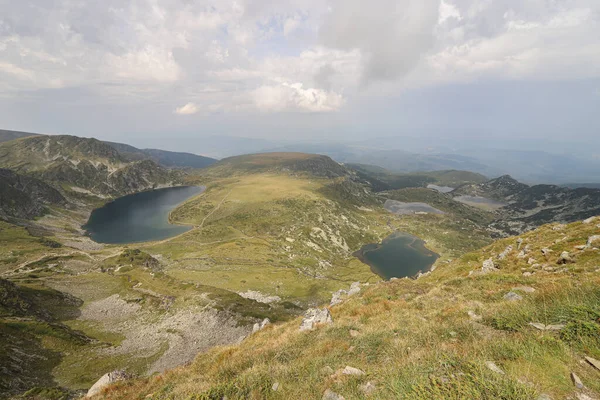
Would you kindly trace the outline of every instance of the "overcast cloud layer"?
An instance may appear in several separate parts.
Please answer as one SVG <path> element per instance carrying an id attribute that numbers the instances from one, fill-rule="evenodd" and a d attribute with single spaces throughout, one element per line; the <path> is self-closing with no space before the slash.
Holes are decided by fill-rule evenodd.
<path id="1" fill-rule="evenodd" d="M 597 111 L 600 107 L 600 2 L 596 0 L 389 0 L 293 0 L 285 2 L 270 0 L 100 0 L 0 0 L 0 128 L 70 133 L 126 141 L 127 133 L 138 146 L 174 132 L 181 135 L 226 134 L 242 136 L 332 138 L 422 134 L 554 138 L 575 134 L 580 140 L 595 141 L 600 134 Z"/>

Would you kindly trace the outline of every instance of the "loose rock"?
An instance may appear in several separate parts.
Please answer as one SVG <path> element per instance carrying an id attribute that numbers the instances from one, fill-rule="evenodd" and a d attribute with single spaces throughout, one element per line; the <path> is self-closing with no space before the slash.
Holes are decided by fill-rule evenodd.
<path id="1" fill-rule="evenodd" d="M 367 396 L 371 395 L 372 394 L 376 391 L 376 385 L 372 382 L 369 381 L 369 382 L 359 386 L 359 389 Z"/>
<path id="2" fill-rule="evenodd" d="M 334 322 L 329 311 L 326 307 L 323 309 L 308 309 L 306 312 L 299 329 L 300 331 L 313 330 L 317 324 L 330 324 Z"/>
<path id="3" fill-rule="evenodd" d="M 275 382 L 272 387 L 273 392 L 274 391 L 277 391 L 278 390 L 280 386 L 279 382 Z"/>
<path id="4" fill-rule="evenodd" d="M 349 332 L 351 337 L 355 337 L 359 336 L 360 332 L 359 334 L 359 331 L 355 330 L 350 330 L 350 332 Z"/>
<path id="5" fill-rule="evenodd" d="M 345 400 L 345 398 L 329 389 L 327 389 L 324 393 L 322 399 L 323 400 Z"/>
<path id="6" fill-rule="evenodd" d="M 504 299 L 508 301 L 518 301 L 522 300 L 522 296 L 518 295 L 518 294 L 511 291 L 511 292 L 508 293 L 504 295 Z"/>
<path id="7" fill-rule="evenodd" d="M 469 316 L 472 321 L 480 321 L 482 320 L 482 316 L 478 315 L 474 312 L 470 310 L 469 309 L 468 314 Z"/>
<path id="8" fill-rule="evenodd" d="M 484 273 L 488 273 L 494 271 L 498 270 L 497 269 L 492 258 L 489 258 L 483 262 L 482 268 L 482 272 Z"/>
<path id="9" fill-rule="evenodd" d="M 595 368 L 600 371 L 600 361 L 597 360 L 593 358 L 589 357 L 586 356 L 585 358 L 587 362 L 593 366 Z"/>
<path id="10" fill-rule="evenodd" d="M 498 367 L 495 363 L 491 361 L 487 361 L 486 364 L 487 368 L 496 373 L 504 375 L 505 373 L 503 370 Z"/>
<path id="11" fill-rule="evenodd" d="M 576 388 L 580 389 L 584 389 L 585 387 L 582 382 L 580 378 L 573 372 L 571 374 L 571 378 Z"/>
<path id="12" fill-rule="evenodd" d="M 573 260 L 571 257 L 569 252 L 565 251 L 563 251 L 560 256 L 557 262 L 557 264 L 562 265 L 573 262 Z"/>
<path id="13" fill-rule="evenodd" d="M 265 318 L 262 322 L 258 323 L 255 323 L 253 327 L 253 332 L 251 333 L 255 333 L 263 329 L 268 325 L 270 324 L 270 320 L 267 318 Z"/>
<path id="14" fill-rule="evenodd" d="M 350 366 L 346 366 L 343 370 L 341 374 L 346 375 L 361 376 L 366 374 L 361 370 Z"/>

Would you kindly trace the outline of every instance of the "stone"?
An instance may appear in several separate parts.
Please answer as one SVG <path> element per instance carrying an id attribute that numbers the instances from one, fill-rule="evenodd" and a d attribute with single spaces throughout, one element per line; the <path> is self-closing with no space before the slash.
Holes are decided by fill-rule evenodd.
<path id="1" fill-rule="evenodd" d="M 596 241 L 600 241 L 600 235 L 593 235 L 588 238 L 586 245 L 588 248 L 592 246 L 592 244 L 596 242 Z"/>
<path id="2" fill-rule="evenodd" d="M 360 333 L 358 332 L 360 331 L 354 330 L 350 330 L 349 332 L 351 337 L 358 337 Z"/>
<path id="3" fill-rule="evenodd" d="M 520 259 L 524 259 L 526 256 L 526 254 L 524 250 L 522 250 L 518 253 L 517 258 Z"/>
<path id="4" fill-rule="evenodd" d="M 543 324 L 542 323 L 530 322 L 529 325 L 539 330 L 543 330 L 542 331 L 546 330 L 546 326 Z"/>
<path id="5" fill-rule="evenodd" d="M 361 370 L 350 366 L 346 366 L 343 370 L 341 374 L 346 375 L 361 376 L 366 374 Z"/>
<path id="6" fill-rule="evenodd" d="M 554 251 L 548 248 L 542 248 L 541 251 L 544 256 L 548 256 L 549 254 L 553 252 Z"/>
<path id="7" fill-rule="evenodd" d="M 504 299 L 508 301 L 518 301 L 522 300 L 522 296 L 518 295 L 518 294 L 511 291 L 503 296 Z"/>
<path id="8" fill-rule="evenodd" d="M 512 245 L 508 245 L 505 250 L 499 254 L 497 258 L 500 260 L 504 260 L 513 250 L 513 246 Z"/>
<path id="9" fill-rule="evenodd" d="M 530 265 L 532 265 L 536 263 L 538 261 L 535 259 L 530 257 L 527 262 Z"/>
<path id="10" fill-rule="evenodd" d="M 342 303 L 343 299 L 344 296 L 348 294 L 349 293 L 345 290 L 341 289 L 332 294 L 332 298 L 330 304 L 330 306 L 334 306 L 338 304 Z"/>
<path id="11" fill-rule="evenodd" d="M 585 387 L 582 382 L 580 378 L 573 372 L 571 374 L 571 378 L 576 388 L 580 389 L 584 389 Z"/>
<path id="12" fill-rule="evenodd" d="M 487 361 L 486 364 L 487 367 L 492 371 L 499 374 L 504 375 L 505 373 L 503 370 L 498 367 L 495 363 L 491 361 Z"/>
<path id="13" fill-rule="evenodd" d="M 573 247 L 577 250 L 583 250 L 587 248 L 587 245 L 578 245 Z"/>
<path id="14" fill-rule="evenodd" d="M 595 217 L 586 218 L 588 219 L 583 220 L 583 224 L 589 224 L 595 221 L 597 217 L 593 216 Z"/>
<path id="15" fill-rule="evenodd" d="M 529 277 L 533 275 L 533 273 L 531 272 L 523 272 L 522 276 L 523 275 L 525 277 Z"/>
<path id="16" fill-rule="evenodd" d="M 536 289 L 532 287 L 526 286 L 518 286 L 520 287 L 515 287 L 511 290 L 516 291 L 521 291 L 527 293 L 534 293 Z"/>
<path id="17" fill-rule="evenodd" d="M 573 260 L 571 257 L 569 252 L 565 251 L 563 251 L 560 256 L 557 262 L 557 264 L 562 265 L 573 262 Z"/>
<path id="18" fill-rule="evenodd" d="M 598 370 L 600 371 L 600 361 L 597 360 L 593 358 L 589 357 L 586 356 L 585 359 L 588 363 Z"/>
<path id="19" fill-rule="evenodd" d="M 301 331 L 311 330 L 315 328 L 319 324 L 329 324 L 333 323 L 332 316 L 327 308 L 321 309 L 308 309 L 305 314 L 299 329 Z"/>
<path id="20" fill-rule="evenodd" d="M 518 238 L 516 242 L 517 242 L 517 250 L 520 250 L 521 246 L 522 246 L 523 240 L 522 238 Z"/>
<path id="21" fill-rule="evenodd" d="M 359 293 L 361 289 L 361 285 L 360 282 L 356 282 L 352 283 L 349 292 L 348 290 L 348 295 L 351 296 Z"/>
<path id="22" fill-rule="evenodd" d="M 103 375 L 88 391 L 85 397 L 91 397 L 95 395 L 100 393 L 103 389 L 110 385 L 119 381 L 126 380 L 132 377 L 123 370 L 116 370 Z"/>
<path id="23" fill-rule="evenodd" d="M 469 316 L 472 321 L 480 321 L 482 320 L 482 316 L 478 315 L 474 312 L 470 310 L 469 309 L 468 314 Z"/>
<path id="24" fill-rule="evenodd" d="M 584 393 L 576 393 L 577 400 L 596 400 L 595 398 L 591 397 L 588 395 Z"/>
<path id="25" fill-rule="evenodd" d="M 280 383 L 279 382 L 275 382 L 272 386 L 272 390 L 275 391 L 277 391 L 279 389 L 280 385 Z"/>
<path id="26" fill-rule="evenodd" d="M 360 391 L 366 396 L 370 396 L 372 394 L 376 391 L 376 386 L 373 382 L 369 381 L 359 386 Z"/>
<path id="27" fill-rule="evenodd" d="M 497 270 L 495 266 L 494 262 L 492 258 L 489 258 L 483 262 L 482 268 L 482 272 L 484 273 L 488 273 Z"/>
<path id="28" fill-rule="evenodd" d="M 262 322 L 254 324 L 252 333 L 255 333 L 263 329 L 268 325 L 270 324 L 270 320 L 267 318 L 265 318 Z"/>
<path id="29" fill-rule="evenodd" d="M 559 231 L 563 230 L 566 226 L 565 224 L 559 224 L 552 227 L 553 232 L 554 231 Z"/>
<path id="30" fill-rule="evenodd" d="M 327 389 L 324 393 L 322 399 L 323 400 L 345 400 L 345 398 L 344 397 L 329 389 Z"/>

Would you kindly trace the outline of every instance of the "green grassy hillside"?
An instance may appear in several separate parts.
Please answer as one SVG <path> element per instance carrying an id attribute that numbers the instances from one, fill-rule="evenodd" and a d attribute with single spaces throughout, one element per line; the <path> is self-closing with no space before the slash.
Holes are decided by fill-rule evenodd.
<path id="1" fill-rule="evenodd" d="M 577 222 L 566 226 L 548 225 L 517 238 L 508 238 L 439 266 L 434 272 L 415 281 L 406 279 L 373 284 L 345 302 L 331 308 L 333 324 L 319 326 L 313 331 L 299 332 L 300 319 L 268 327 L 235 346 L 215 349 L 197 358 L 193 364 L 158 376 L 124 382 L 105 391 L 100 398 L 109 399 L 151 398 L 156 399 L 314 399 L 342 397 L 324 397 L 324 393 L 334 392 L 346 399 L 372 398 L 377 399 L 481 399 L 594 398 L 600 394 L 600 372 L 584 357 L 600 360 L 600 255 L 593 245 L 579 250 L 598 230 L 597 225 Z M 496 267 L 486 273 L 481 268 L 487 259 Z M 582 389 L 574 386 L 572 373 L 583 383 Z M 348 374 L 342 371 L 348 366 L 359 369 Z"/>

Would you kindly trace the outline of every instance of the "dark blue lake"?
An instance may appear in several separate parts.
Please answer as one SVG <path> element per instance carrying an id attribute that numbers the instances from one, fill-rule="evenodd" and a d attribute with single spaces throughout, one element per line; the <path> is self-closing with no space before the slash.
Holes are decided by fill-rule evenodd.
<path id="1" fill-rule="evenodd" d="M 93 211 L 87 223 L 83 227 L 95 242 L 110 244 L 121 244 L 160 240 L 172 237 L 183 233 L 191 229 L 191 226 L 169 224 L 169 215 L 171 211 L 184 201 L 203 192 L 206 188 L 194 186 L 186 186 L 160 189 L 128 195 L 117 199 Z"/>
<path id="2" fill-rule="evenodd" d="M 362 261 L 371 267 L 372 271 L 384 279 L 388 280 L 394 278 L 414 277 L 420 272 L 427 272 L 437 259 L 439 255 L 430 250 L 425 247 L 425 242 L 417 237 L 406 233 L 396 232 L 383 240 L 381 244 L 369 244 L 364 246 L 358 251 L 354 255 Z"/>

